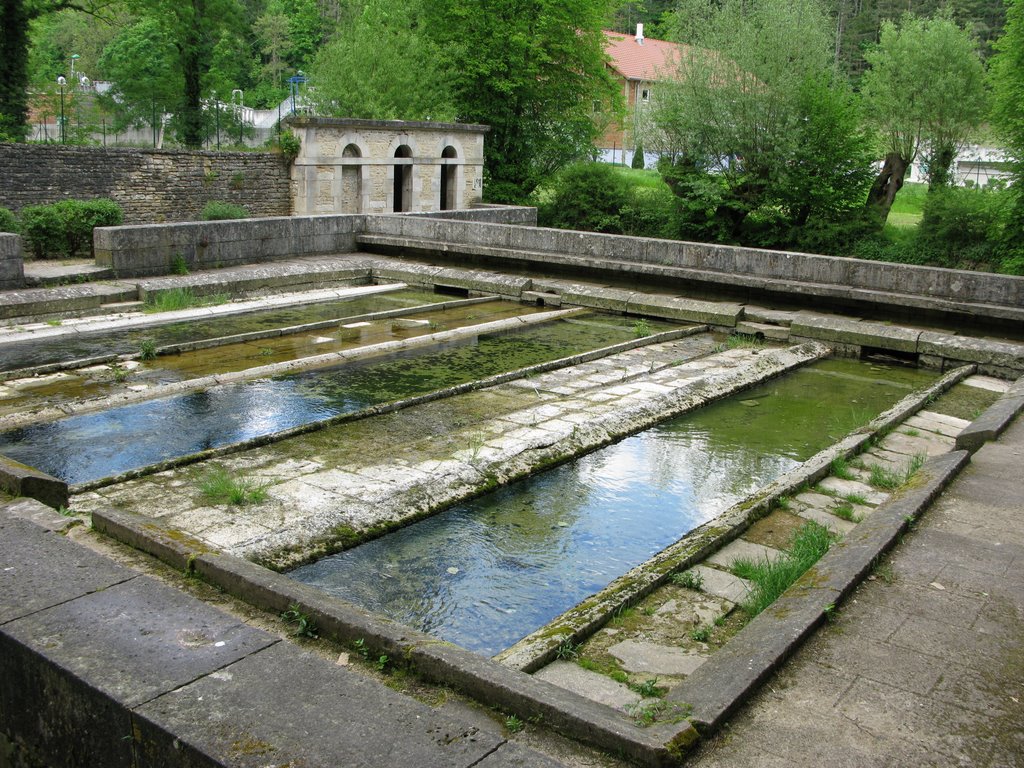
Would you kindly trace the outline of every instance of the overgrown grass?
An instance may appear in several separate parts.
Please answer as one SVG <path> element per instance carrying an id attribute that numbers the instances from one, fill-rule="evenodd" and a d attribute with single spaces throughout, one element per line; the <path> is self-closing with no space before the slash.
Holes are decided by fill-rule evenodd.
<path id="1" fill-rule="evenodd" d="M 838 537 L 822 525 L 813 521 L 808 521 L 795 533 L 790 547 L 778 560 L 758 562 L 741 558 L 733 563 L 732 570 L 734 574 L 753 583 L 751 594 L 741 607 L 752 618 L 769 606 L 809 568 L 825 554 Z"/>
<path id="2" fill-rule="evenodd" d="M 928 191 L 928 185 L 923 183 L 913 183 L 907 182 L 897 194 L 889 214 L 885 235 L 890 239 L 896 240 L 902 238 L 907 229 L 914 230 L 922 219 L 924 205 Z"/>
<path id="3" fill-rule="evenodd" d="M 199 484 L 201 492 L 211 501 L 215 503 L 225 503 L 240 506 L 262 502 L 266 497 L 266 486 L 248 478 L 234 476 L 223 468 L 218 467 L 209 471 Z"/>
<path id="4" fill-rule="evenodd" d="M 830 469 L 833 476 L 843 480 L 854 480 L 855 476 L 851 470 L 849 464 L 845 458 L 841 457 L 836 457 L 831 462 Z"/>
<path id="5" fill-rule="evenodd" d="M 147 297 L 144 311 L 149 313 L 166 312 L 196 307 L 220 305 L 226 303 L 229 299 L 228 294 L 215 294 L 207 296 L 196 296 L 189 287 L 172 289 Z"/>
<path id="6" fill-rule="evenodd" d="M 894 490 L 906 484 L 925 462 L 928 457 L 924 454 L 916 454 L 912 459 L 909 465 L 902 471 L 889 470 L 877 464 L 871 467 L 869 483 L 874 487 L 884 490 Z"/>

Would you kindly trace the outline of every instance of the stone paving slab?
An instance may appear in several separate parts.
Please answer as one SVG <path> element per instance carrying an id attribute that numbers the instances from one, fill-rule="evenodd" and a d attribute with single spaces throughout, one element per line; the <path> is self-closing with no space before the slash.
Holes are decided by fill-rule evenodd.
<path id="1" fill-rule="evenodd" d="M 334 768 L 341 760 L 350 765 L 381 766 L 472 766 L 501 746 L 504 739 L 432 712 L 429 708 L 346 669 L 330 664 L 287 643 L 278 643 L 138 708 L 137 740 L 143 763 L 154 766 L 176 765 L 174 741 L 182 751 L 202 756 L 203 764 L 259 766 L 280 764 L 284 760 L 310 768 Z M 534 753 L 537 764 L 554 765 Z"/>
<path id="2" fill-rule="evenodd" d="M 1009 389 L 1010 383 L 1005 380 L 979 374 L 976 374 L 965 379 L 962 383 L 966 385 L 995 392 L 1004 393 Z"/>
<path id="3" fill-rule="evenodd" d="M 134 573 L 69 542 L 57 534 L 39 535 L 40 528 L 34 523 L 12 515 L 6 507 L 0 507 L 0 625 L 87 594 L 106 589 L 135 577 Z M 15 501 L 16 505 L 23 506 L 23 502 Z"/>
<path id="4" fill-rule="evenodd" d="M 534 673 L 534 677 L 548 682 L 597 702 L 621 711 L 639 703 L 642 697 L 624 684 L 616 682 L 606 675 L 584 669 L 575 663 L 564 661 L 555 661 Z"/>
<path id="5" fill-rule="evenodd" d="M 834 493 L 837 497 L 858 496 L 865 500 L 869 505 L 877 505 L 882 503 L 888 498 L 888 494 L 873 488 L 865 483 L 854 480 L 845 480 L 831 476 L 819 482 L 818 487 Z"/>
<path id="6" fill-rule="evenodd" d="M 777 549 L 760 544 L 749 542 L 743 539 L 736 539 L 707 558 L 705 562 L 720 566 L 724 569 L 730 569 L 733 563 L 741 559 L 752 561 L 756 563 L 768 561 L 773 562 L 781 557 L 783 553 Z"/>
<path id="7" fill-rule="evenodd" d="M 689 652 L 681 648 L 634 640 L 624 640 L 608 648 L 608 653 L 618 659 L 624 669 L 630 672 L 657 675 L 690 675 L 707 660 L 708 655 Z"/>
<path id="8" fill-rule="evenodd" d="M 970 423 L 963 419 L 960 424 L 952 424 L 947 420 L 941 420 L 932 418 L 926 413 L 920 413 L 911 417 L 904 422 L 904 432 L 907 432 L 906 428 L 923 430 L 948 437 L 954 438 Z"/>
<path id="9" fill-rule="evenodd" d="M 896 453 L 900 453 L 910 456 L 924 454 L 930 457 L 939 456 L 951 450 L 955 444 L 955 439 L 932 433 L 922 433 L 917 436 L 911 436 L 898 431 L 891 433 L 881 440 L 879 444 L 881 448 Z"/>
<path id="10" fill-rule="evenodd" d="M 751 588 L 751 583 L 724 570 L 700 565 L 690 569 L 702 578 L 702 589 L 705 593 L 722 598 L 735 604 L 742 603 L 747 597 Z"/>
<path id="11" fill-rule="evenodd" d="M 30 648 L 37 638 L 45 638 L 49 659 L 91 683 L 112 697 L 132 707 L 179 687 L 277 641 L 272 636 L 242 624 L 238 620 L 141 575 L 130 580 L 72 600 L 7 624 L 4 634 Z M 146 611 L 145 606 L 159 606 L 158 610 Z"/>

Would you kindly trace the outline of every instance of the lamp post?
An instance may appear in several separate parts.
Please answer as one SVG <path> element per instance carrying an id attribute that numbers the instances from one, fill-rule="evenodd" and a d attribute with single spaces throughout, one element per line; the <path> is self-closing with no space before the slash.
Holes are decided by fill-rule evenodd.
<path id="1" fill-rule="evenodd" d="M 57 81 L 60 88 L 61 114 L 60 112 L 60 131 L 59 129 L 61 144 L 65 143 L 65 96 L 64 87 L 66 84 L 66 79 L 62 76 L 58 76 Z"/>
<path id="2" fill-rule="evenodd" d="M 298 95 L 299 85 L 308 81 L 308 79 L 301 70 L 298 70 L 296 75 L 293 76 L 289 79 L 291 95 L 291 112 L 294 116 L 296 112 L 296 99 Z"/>
<path id="3" fill-rule="evenodd" d="M 216 139 L 216 145 L 218 152 L 220 149 L 220 116 L 219 103 L 215 89 L 211 93 L 214 103 L 216 112 L 215 113 Z"/>

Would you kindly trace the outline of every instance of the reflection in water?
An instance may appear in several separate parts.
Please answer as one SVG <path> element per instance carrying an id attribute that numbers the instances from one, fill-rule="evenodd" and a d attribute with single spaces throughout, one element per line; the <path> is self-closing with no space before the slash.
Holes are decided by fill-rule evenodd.
<path id="1" fill-rule="evenodd" d="M 215 387 L 201 392 L 155 400 L 0 433 L 0 453 L 71 483 L 87 482 L 210 448 L 257 437 L 382 403 L 406 398 L 537 363 L 556 359 L 633 338 L 633 330 L 620 318 L 591 318 L 584 324 L 569 318 L 512 332 L 464 339 L 444 346 L 420 349 L 394 356 L 286 376 Z"/>
<path id="2" fill-rule="evenodd" d="M 493 655 L 544 624 L 709 519 L 877 415 L 910 391 L 934 379 L 932 375 L 908 369 L 887 369 L 850 361 L 824 361 L 644 432 L 575 461 L 537 475 L 356 548 L 293 571 L 293 577 L 477 652 Z"/>

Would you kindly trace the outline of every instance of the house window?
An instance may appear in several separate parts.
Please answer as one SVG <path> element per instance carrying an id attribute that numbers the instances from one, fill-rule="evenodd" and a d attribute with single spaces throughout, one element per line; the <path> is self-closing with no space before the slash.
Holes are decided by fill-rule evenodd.
<path id="1" fill-rule="evenodd" d="M 650 89 L 641 89 L 641 101 L 646 102 L 650 101 Z"/>

